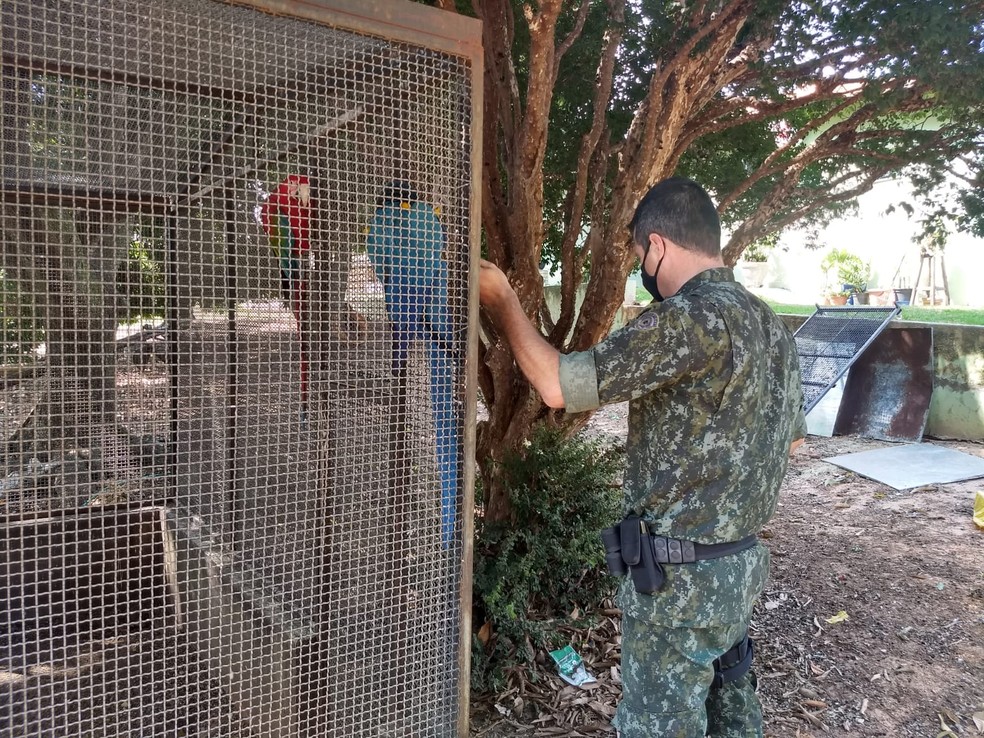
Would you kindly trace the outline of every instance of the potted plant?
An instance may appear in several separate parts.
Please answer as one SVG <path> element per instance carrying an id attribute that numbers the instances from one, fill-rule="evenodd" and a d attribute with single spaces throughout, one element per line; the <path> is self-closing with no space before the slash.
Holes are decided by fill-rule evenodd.
<path id="1" fill-rule="evenodd" d="M 838 276 L 843 285 L 843 289 L 848 290 L 854 294 L 856 302 L 860 304 L 868 304 L 867 284 L 870 276 L 870 266 L 852 254 L 850 258 L 838 266 Z"/>
<path id="2" fill-rule="evenodd" d="M 831 272 L 835 272 L 836 278 L 835 287 L 831 289 L 831 296 L 839 300 L 843 298 L 844 302 L 835 302 L 832 304 L 846 304 L 847 299 L 851 294 L 855 294 L 858 304 L 867 304 L 867 285 L 870 274 L 870 266 L 863 261 L 860 257 L 844 249 L 834 249 L 825 256 L 821 264 L 827 284 L 831 284 Z"/>
<path id="3" fill-rule="evenodd" d="M 852 293 L 848 290 L 831 290 L 826 293 L 826 304 L 836 306 L 841 306 L 846 305 L 849 298 Z"/>
<path id="4" fill-rule="evenodd" d="M 910 305 L 912 297 L 913 288 L 903 287 L 893 289 L 894 300 L 898 305 L 905 306 Z"/>

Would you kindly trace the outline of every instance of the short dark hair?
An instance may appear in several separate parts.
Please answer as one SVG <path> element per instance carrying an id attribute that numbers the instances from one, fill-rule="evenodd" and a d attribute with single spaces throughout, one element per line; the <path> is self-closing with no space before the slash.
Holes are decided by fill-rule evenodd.
<path id="1" fill-rule="evenodd" d="M 685 177 L 672 177 L 655 184 L 641 200 L 629 225 L 634 242 L 643 247 L 647 246 L 649 234 L 656 233 L 689 250 L 712 256 L 719 256 L 721 252 L 721 228 L 718 213 L 709 195 L 699 184 Z"/>

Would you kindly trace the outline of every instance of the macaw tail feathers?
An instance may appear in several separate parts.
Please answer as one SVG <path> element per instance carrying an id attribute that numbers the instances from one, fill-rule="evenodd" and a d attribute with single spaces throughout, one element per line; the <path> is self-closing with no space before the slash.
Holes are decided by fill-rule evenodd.
<path id="1" fill-rule="evenodd" d="M 459 456 L 460 440 L 457 405 L 454 395 L 454 367 L 451 353 L 432 341 L 429 353 L 431 402 L 435 434 L 436 458 L 440 481 L 441 537 L 442 548 L 449 549 L 454 539 L 457 516 L 460 468 Z"/>

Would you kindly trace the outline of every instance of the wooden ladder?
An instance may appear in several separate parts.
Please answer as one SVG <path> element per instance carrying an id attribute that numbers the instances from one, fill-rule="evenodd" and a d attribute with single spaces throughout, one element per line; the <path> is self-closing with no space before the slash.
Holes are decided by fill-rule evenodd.
<path id="1" fill-rule="evenodd" d="M 950 296 L 943 252 L 937 253 L 922 252 L 920 262 L 915 280 L 913 284 L 912 301 L 913 306 L 920 304 L 920 296 L 925 295 L 929 306 L 942 305 L 946 306 L 950 304 Z M 937 270 L 941 278 L 942 286 L 937 285 Z M 920 285 L 924 275 L 926 279 L 926 285 Z M 939 301 L 939 293 L 942 289 L 942 302 Z M 938 271 L 936 259 L 937 255 L 939 258 Z"/>

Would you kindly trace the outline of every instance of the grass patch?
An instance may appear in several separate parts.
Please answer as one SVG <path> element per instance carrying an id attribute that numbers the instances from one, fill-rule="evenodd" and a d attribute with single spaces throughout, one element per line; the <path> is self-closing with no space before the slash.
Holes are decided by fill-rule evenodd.
<path id="1" fill-rule="evenodd" d="M 805 315 L 811 315 L 815 310 L 815 305 L 794 305 L 777 303 L 767 300 L 764 301 L 777 313 L 782 314 Z"/>
<path id="2" fill-rule="evenodd" d="M 917 322 L 957 324 L 961 325 L 984 326 L 984 310 L 963 308 L 935 307 L 903 306 L 900 320 Z M 788 304 L 765 300 L 778 314 L 811 315 L 815 309 L 815 304 Z M 639 288 L 637 292 L 637 301 L 644 305 L 650 302 L 651 297 L 645 289 Z"/>
<path id="3" fill-rule="evenodd" d="M 943 323 L 984 326 L 984 310 L 937 307 L 904 306 L 899 319 L 907 321 L 935 323 Z M 811 315 L 815 309 L 815 305 L 793 305 L 765 301 L 779 314 Z"/>

